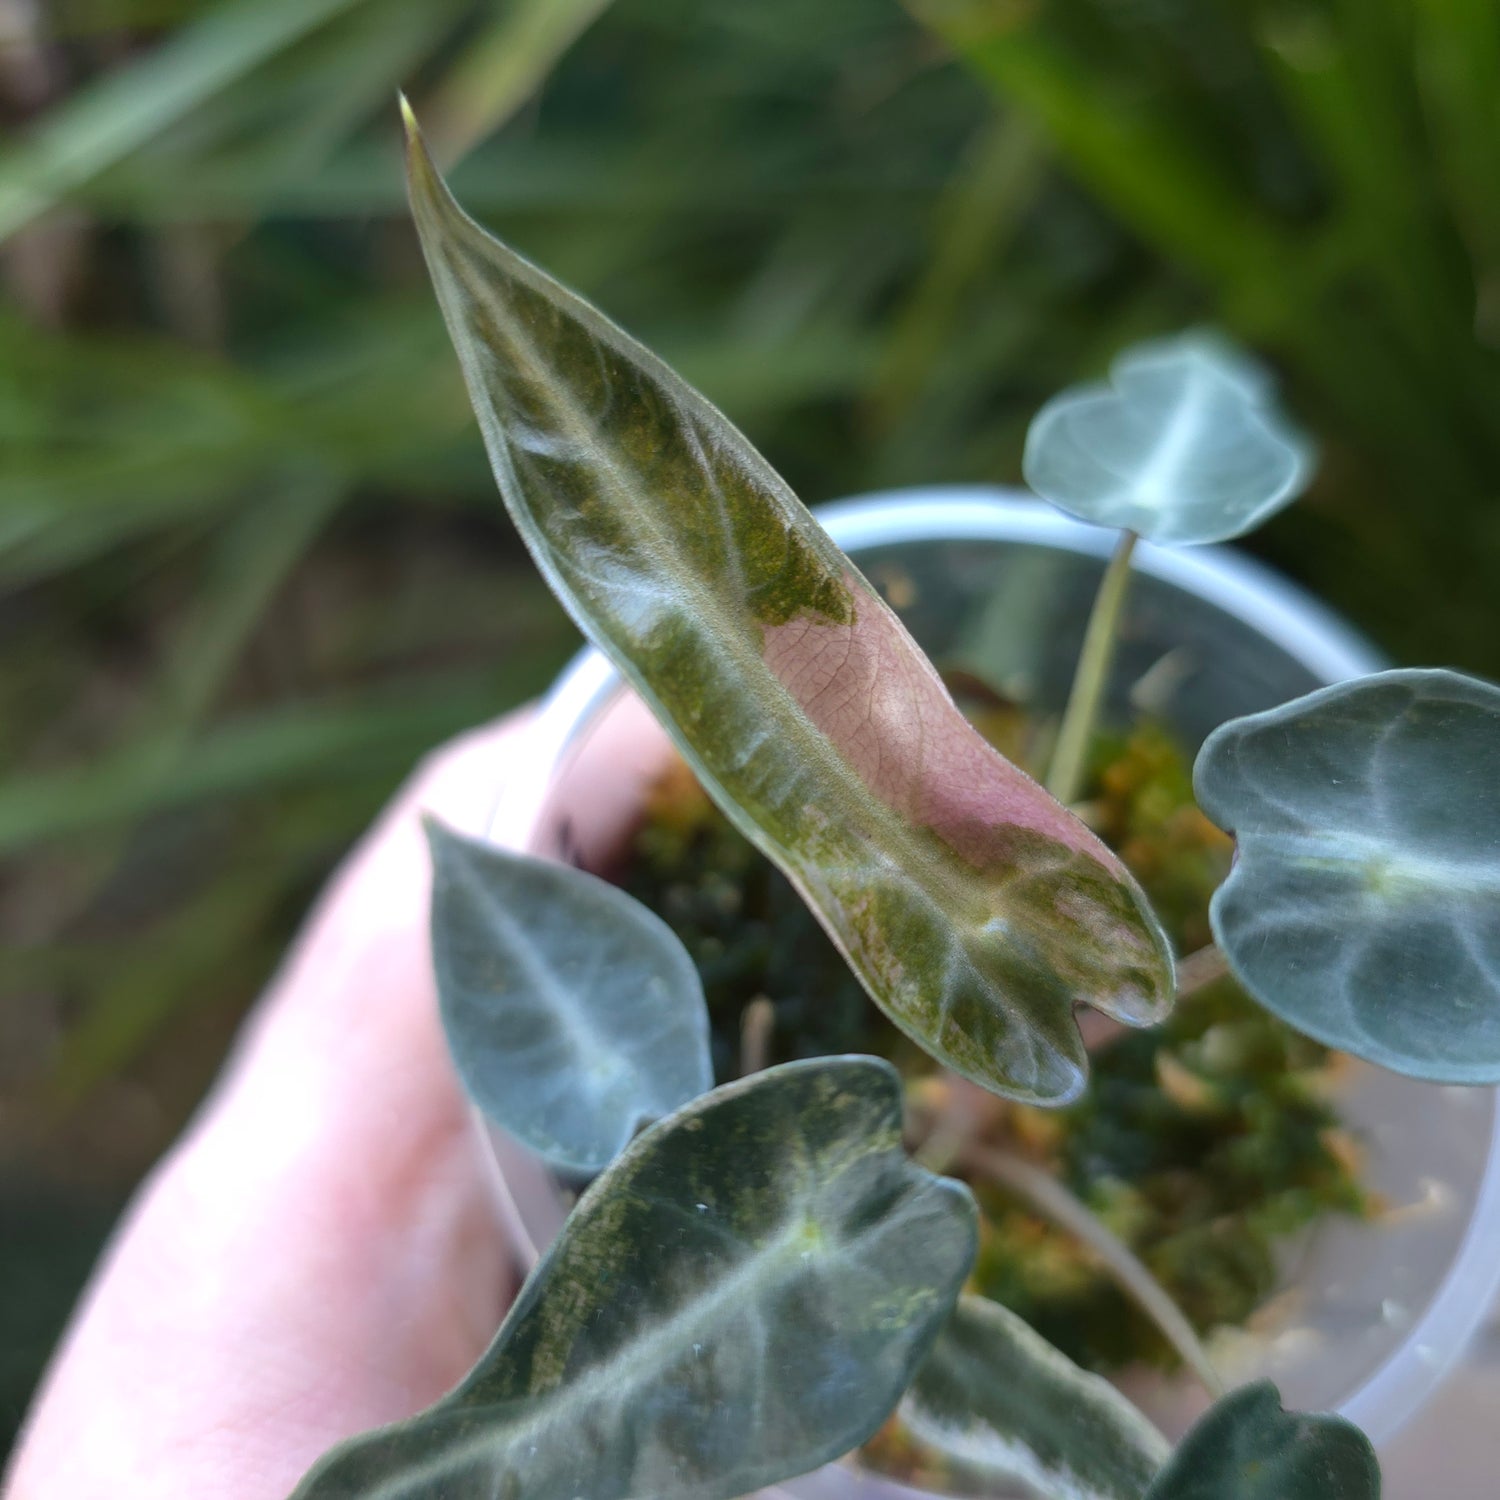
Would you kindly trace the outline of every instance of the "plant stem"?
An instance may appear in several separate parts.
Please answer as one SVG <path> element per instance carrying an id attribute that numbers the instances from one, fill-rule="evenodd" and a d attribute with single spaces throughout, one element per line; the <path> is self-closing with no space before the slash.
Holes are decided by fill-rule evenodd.
<path id="1" fill-rule="evenodd" d="M 1131 560 L 1137 537 L 1134 532 L 1124 531 L 1105 571 L 1090 614 L 1082 648 L 1046 782 L 1046 789 L 1064 805 L 1077 801 L 1089 744 L 1114 653 L 1118 625 L 1130 577 Z"/>
<path id="2" fill-rule="evenodd" d="M 768 1065 L 776 1018 L 774 1004 L 762 994 L 751 1001 L 741 1016 L 740 1077 L 747 1077 L 764 1070 Z"/>
<path id="3" fill-rule="evenodd" d="M 1182 958 L 1177 964 L 1177 998 L 1182 999 L 1227 976 L 1229 972 L 1228 964 L 1224 954 L 1215 943 L 1211 943 Z"/>
<path id="4" fill-rule="evenodd" d="M 1016 1193 L 1047 1218 L 1088 1245 L 1117 1284 L 1150 1317 L 1215 1399 L 1224 1394 L 1224 1387 L 1190 1322 L 1138 1257 L 1079 1200 L 1052 1176 L 1012 1153 L 992 1147 L 969 1145 L 958 1152 L 959 1163 Z"/>

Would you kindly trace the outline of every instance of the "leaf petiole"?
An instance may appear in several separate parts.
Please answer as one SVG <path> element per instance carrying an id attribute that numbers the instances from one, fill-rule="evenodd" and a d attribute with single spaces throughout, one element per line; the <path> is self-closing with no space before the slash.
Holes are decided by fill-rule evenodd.
<path id="1" fill-rule="evenodd" d="M 1132 555 L 1138 538 L 1134 532 L 1124 530 L 1103 576 L 1089 618 L 1077 667 L 1046 781 L 1046 789 L 1064 805 L 1072 804 L 1079 795 L 1088 745 L 1095 724 L 1114 653 L 1119 622 L 1128 588 Z"/>
<path id="2" fill-rule="evenodd" d="M 955 1163 L 1014 1192 L 1039 1213 L 1086 1244 L 1118 1285 L 1153 1321 L 1215 1400 L 1224 1394 L 1224 1385 L 1187 1317 L 1135 1253 L 1082 1202 L 1054 1177 L 1009 1151 L 971 1144 L 958 1149 Z"/>
<path id="3" fill-rule="evenodd" d="M 1227 977 L 1230 972 L 1226 956 L 1216 943 L 1210 943 L 1177 961 L 1177 997 L 1179 1001 Z"/>
<path id="4" fill-rule="evenodd" d="M 776 1011 L 769 997 L 760 995 L 750 1002 L 743 1013 L 741 1020 L 740 1077 L 747 1077 L 762 1071 L 769 1065 L 771 1048 L 776 1022 Z"/>

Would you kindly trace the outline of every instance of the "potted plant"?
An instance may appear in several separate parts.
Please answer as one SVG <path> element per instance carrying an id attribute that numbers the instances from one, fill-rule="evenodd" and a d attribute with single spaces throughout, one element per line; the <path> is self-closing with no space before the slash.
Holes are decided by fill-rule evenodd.
<path id="1" fill-rule="evenodd" d="M 535 1147 L 582 1193 L 478 1368 L 431 1412 L 338 1449 L 308 1476 L 302 1495 L 731 1496 L 808 1471 L 872 1437 L 895 1406 L 907 1467 L 993 1492 L 1015 1473 L 1053 1493 L 1186 1497 L 1374 1496 L 1380 1481 L 1369 1441 L 1342 1417 L 1288 1414 L 1264 1380 L 1223 1394 L 1174 1451 L 1121 1394 L 1067 1360 L 998 1302 L 958 1294 L 975 1260 L 975 1216 L 969 1191 L 905 1158 L 900 1080 L 888 1062 L 852 1056 L 792 1060 L 709 1091 L 708 1016 L 691 962 L 658 919 L 596 876 L 462 841 L 435 828 L 434 946 L 445 1016 L 461 1076 L 500 1124 Z M 1239 534 L 1297 492 L 1308 461 L 1255 368 L 1201 341 L 1137 353 L 1106 388 L 1068 395 L 1042 414 L 1028 448 L 1028 477 L 1062 505 L 1122 530 L 1086 630 L 1043 789 L 985 743 L 887 606 L 732 428 L 643 349 L 461 216 L 411 128 L 413 200 L 424 246 L 506 500 L 548 581 L 639 692 L 734 823 L 788 875 L 901 1035 L 985 1097 L 1057 1107 L 1081 1095 L 1090 1063 L 1073 1015 L 1080 1001 L 1127 1027 L 1160 1021 L 1201 976 L 1207 954 L 1181 967 L 1140 883 L 1075 813 L 1139 533 L 1182 544 Z M 1215 728 L 1198 755 L 1194 781 L 1205 813 L 1238 840 L 1239 861 L 1213 899 L 1216 952 L 1259 1003 L 1305 1035 L 1404 1076 L 1472 1086 L 1500 1079 L 1500 985 L 1492 916 L 1500 822 L 1500 690 L 1451 673 L 1396 673 L 1332 685 Z M 955 1161 L 953 1119 L 938 1108 L 922 1147 L 930 1165 Z M 1078 1216 L 1125 1280 L 1140 1271 Z M 1214 1388 L 1219 1377 L 1180 1327 L 1180 1346 Z"/>
<path id="2" fill-rule="evenodd" d="M 1489 1090 L 1443 1088 L 1346 1060 L 1337 1077 L 1338 1112 L 1351 1137 L 1364 1144 L 1358 1179 L 1379 1208 L 1363 1221 L 1326 1216 L 1315 1237 L 1278 1263 L 1283 1324 L 1234 1349 L 1240 1373 L 1272 1375 L 1297 1405 L 1342 1411 L 1383 1442 L 1436 1390 L 1491 1300 L 1496 1269 L 1488 1248 L 1500 1227 L 1500 1125 Z M 904 619 L 929 655 L 1000 682 L 1053 711 L 1063 706 L 1087 614 L 1112 545 L 1109 532 L 1073 521 L 1021 493 L 981 487 L 944 487 L 840 501 L 816 515 L 867 576 L 897 587 Z M 1167 725 L 1190 754 L 1216 725 L 1382 667 L 1372 649 L 1319 604 L 1253 562 L 1226 549 L 1167 550 L 1143 544 L 1137 551 L 1111 693 L 1113 720 L 1128 721 L 1144 688 L 1153 720 Z M 599 650 L 588 647 L 565 672 L 539 714 L 534 775 L 510 784 L 495 811 L 491 833 L 497 843 L 617 869 L 627 823 L 603 821 L 581 849 L 572 810 L 586 787 L 609 779 L 625 812 L 646 802 L 663 765 L 677 761 L 670 742 Z M 503 1210 L 522 1259 L 550 1241 L 565 1214 L 546 1166 L 515 1139 L 490 1125 L 485 1134 L 502 1166 Z M 1164 1428 L 1183 1429 L 1202 1402 L 1201 1386 L 1186 1378 L 1139 1393 Z M 805 963 L 806 933 L 783 933 Z"/>

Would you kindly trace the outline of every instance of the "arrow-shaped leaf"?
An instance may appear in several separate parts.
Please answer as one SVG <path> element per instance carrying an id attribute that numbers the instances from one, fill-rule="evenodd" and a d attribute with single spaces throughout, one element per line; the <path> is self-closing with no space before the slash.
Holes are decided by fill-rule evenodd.
<path id="1" fill-rule="evenodd" d="M 1305 1034 L 1399 1072 L 1448 1083 L 1500 1083 L 1500 687 L 1443 670 L 1398 670 L 1340 684 L 1222 726 L 1204 743 L 1194 769 L 1195 788 L 1203 811 L 1237 838 L 1236 865 L 1210 905 L 1213 930 L 1234 971 L 1259 1002 Z"/>
<path id="2" fill-rule="evenodd" d="M 942 1494 L 989 1496 L 1020 1481 L 1045 1500 L 1139 1500 L 1172 1450 L 1164 1438 L 1118 1390 L 1102 1378 L 1082 1370 L 1007 1308 L 979 1296 L 963 1296 L 898 1408 L 893 1442 L 866 1449 L 862 1460 Z M 886 1454 L 900 1454 L 898 1465 L 883 1464 Z"/>
<path id="3" fill-rule="evenodd" d="M 869 1057 L 789 1063 L 705 1095 L 637 1138 L 587 1192 L 526 1284 L 490 1349 L 456 1392 L 423 1415 L 345 1444 L 322 1461 L 297 1491 L 298 1500 L 432 1500 L 469 1494 L 542 1500 L 726 1500 L 822 1465 L 866 1439 L 893 1408 L 948 1314 L 976 1253 L 975 1209 L 965 1188 L 912 1165 L 901 1148 L 901 1083 L 892 1067 Z"/>
<path id="4" fill-rule="evenodd" d="M 1148 1490 L 1145 1500 L 1379 1500 L 1381 1485 L 1379 1465 L 1368 1439 L 1353 1424 L 1334 1416 L 1284 1412 L 1275 1385 L 1263 1381 L 1227 1394 L 1196 1424 Z"/>
<path id="5" fill-rule="evenodd" d="M 451 1054 L 467 1092 L 486 1115 L 559 1168 L 589 1175 L 602 1170 L 643 1126 L 655 1121 L 712 1087 L 708 1014 L 699 977 L 690 955 L 664 922 L 619 888 L 572 867 L 510 853 L 428 823 L 434 868 L 431 927 L 440 1007 Z"/>
<path id="6" fill-rule="evenodd" d="M 642 694 L 727 814 L 791 877 L 878 1003 L 917 1041 L 963 1076 L 1013 1096 L 1061 1103 L 1080 1092 L 1087 1066 L 1071 1010 L 1081 1000 L 1134 1024 L 1158 1018 L 1173 995 L 1169 948 L 1138 887 L 1098 839 L 973 731 L 897 619 L 748 442 L 713 407 L 617 327 L 481 230 L 455 204 L 411 128 L 411 199 L 427 259 L 504 498 L 541 571 L 578 622 Z"/>

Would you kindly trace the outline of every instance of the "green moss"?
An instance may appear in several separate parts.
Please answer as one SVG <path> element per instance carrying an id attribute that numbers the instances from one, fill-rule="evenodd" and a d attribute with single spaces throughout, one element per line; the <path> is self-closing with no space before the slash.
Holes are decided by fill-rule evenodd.
<path id="1" fill-rule="evenodd" d="M 1328 1091 L 1339 1059 L 1266 1013 L 1227 978 L 1180 1001 L 1164 1025 L 1121 1034 L 1093 1053 L 1090 1090 L 1076 1106 L 1045 1121 L 1009 1120 L 1013 1135 L 1042 1144 L 1034 1152 L 1140 1256 L 1201 1333 L 1244 1323 L 1277 1285 L 1276 1243 L 1332 1212 L 1362 1213 L 1367 1206 Z M 1098 828 L 1140 879 L 1180 952 L 1189 952 L 1209 941 L 1207 901 L 1228 870 L 1233 844 L 1198 811 L 1192 797 L 1190 761 L 1161 728 L 1147 724 L 1126 736 L 1102 736 L 1093 753 L 1090 798 Z M 1092 1263 L 1078 1243 L 999 1191 L 981 1188 L 986 1224 L 977 1277 L 984 1291 L 1004 1302 L 1080 1363 L 1102 1371 L 1140 1360 L 1171 1367 L 1177 1357 L 1154 1327 Z"/>
<path id="2" fill-rule="evenodd" d="M 854 1051 L 877 1052 L 908 1068 L 924 1057 L 874 1006 L 795 889 L 714 807 L 685 766 L 678 761 L 655 790 L 619 882 L 659 914 L 686 944 L 702 975 L 712 1023 L 712 1047 L 716 1081 L 722 1083 L 741 1075 L 741 1016 L 760 996 L 770 999 L 774 1016 L 765 1063 Z"/>
<path id="3" fill-rule="evenodd" d="M 1366 1204 L 1326 1091 L 1335 1062 L 1324 1049 L 1297 1036 L 1225 981 L 1183 1001 L 1165 1025 L 1122 1036 L 1094 1054 L 1091 1088 L 1083 1101 L 1059 1118 L 1052 1148 L 1044 1156 L 1078 1196 L 1136 1251 L 1200 1331 L 1243 1324 L 1277 1284 L 1275 1243 L 1333 1212 L 1361 1213 Z M 1170 1367 L 1176 1358 L 1164 1340 L 1117 1289 L 1095 1271 L 1081 1247 L 999 1191 L 980 1188 L 987 1223 L 977 1276 L 984 1290 L 1023 1316 L 1072 1357 L 1091 1368 L 1109 1369 L 1139 1358 Z"/>

